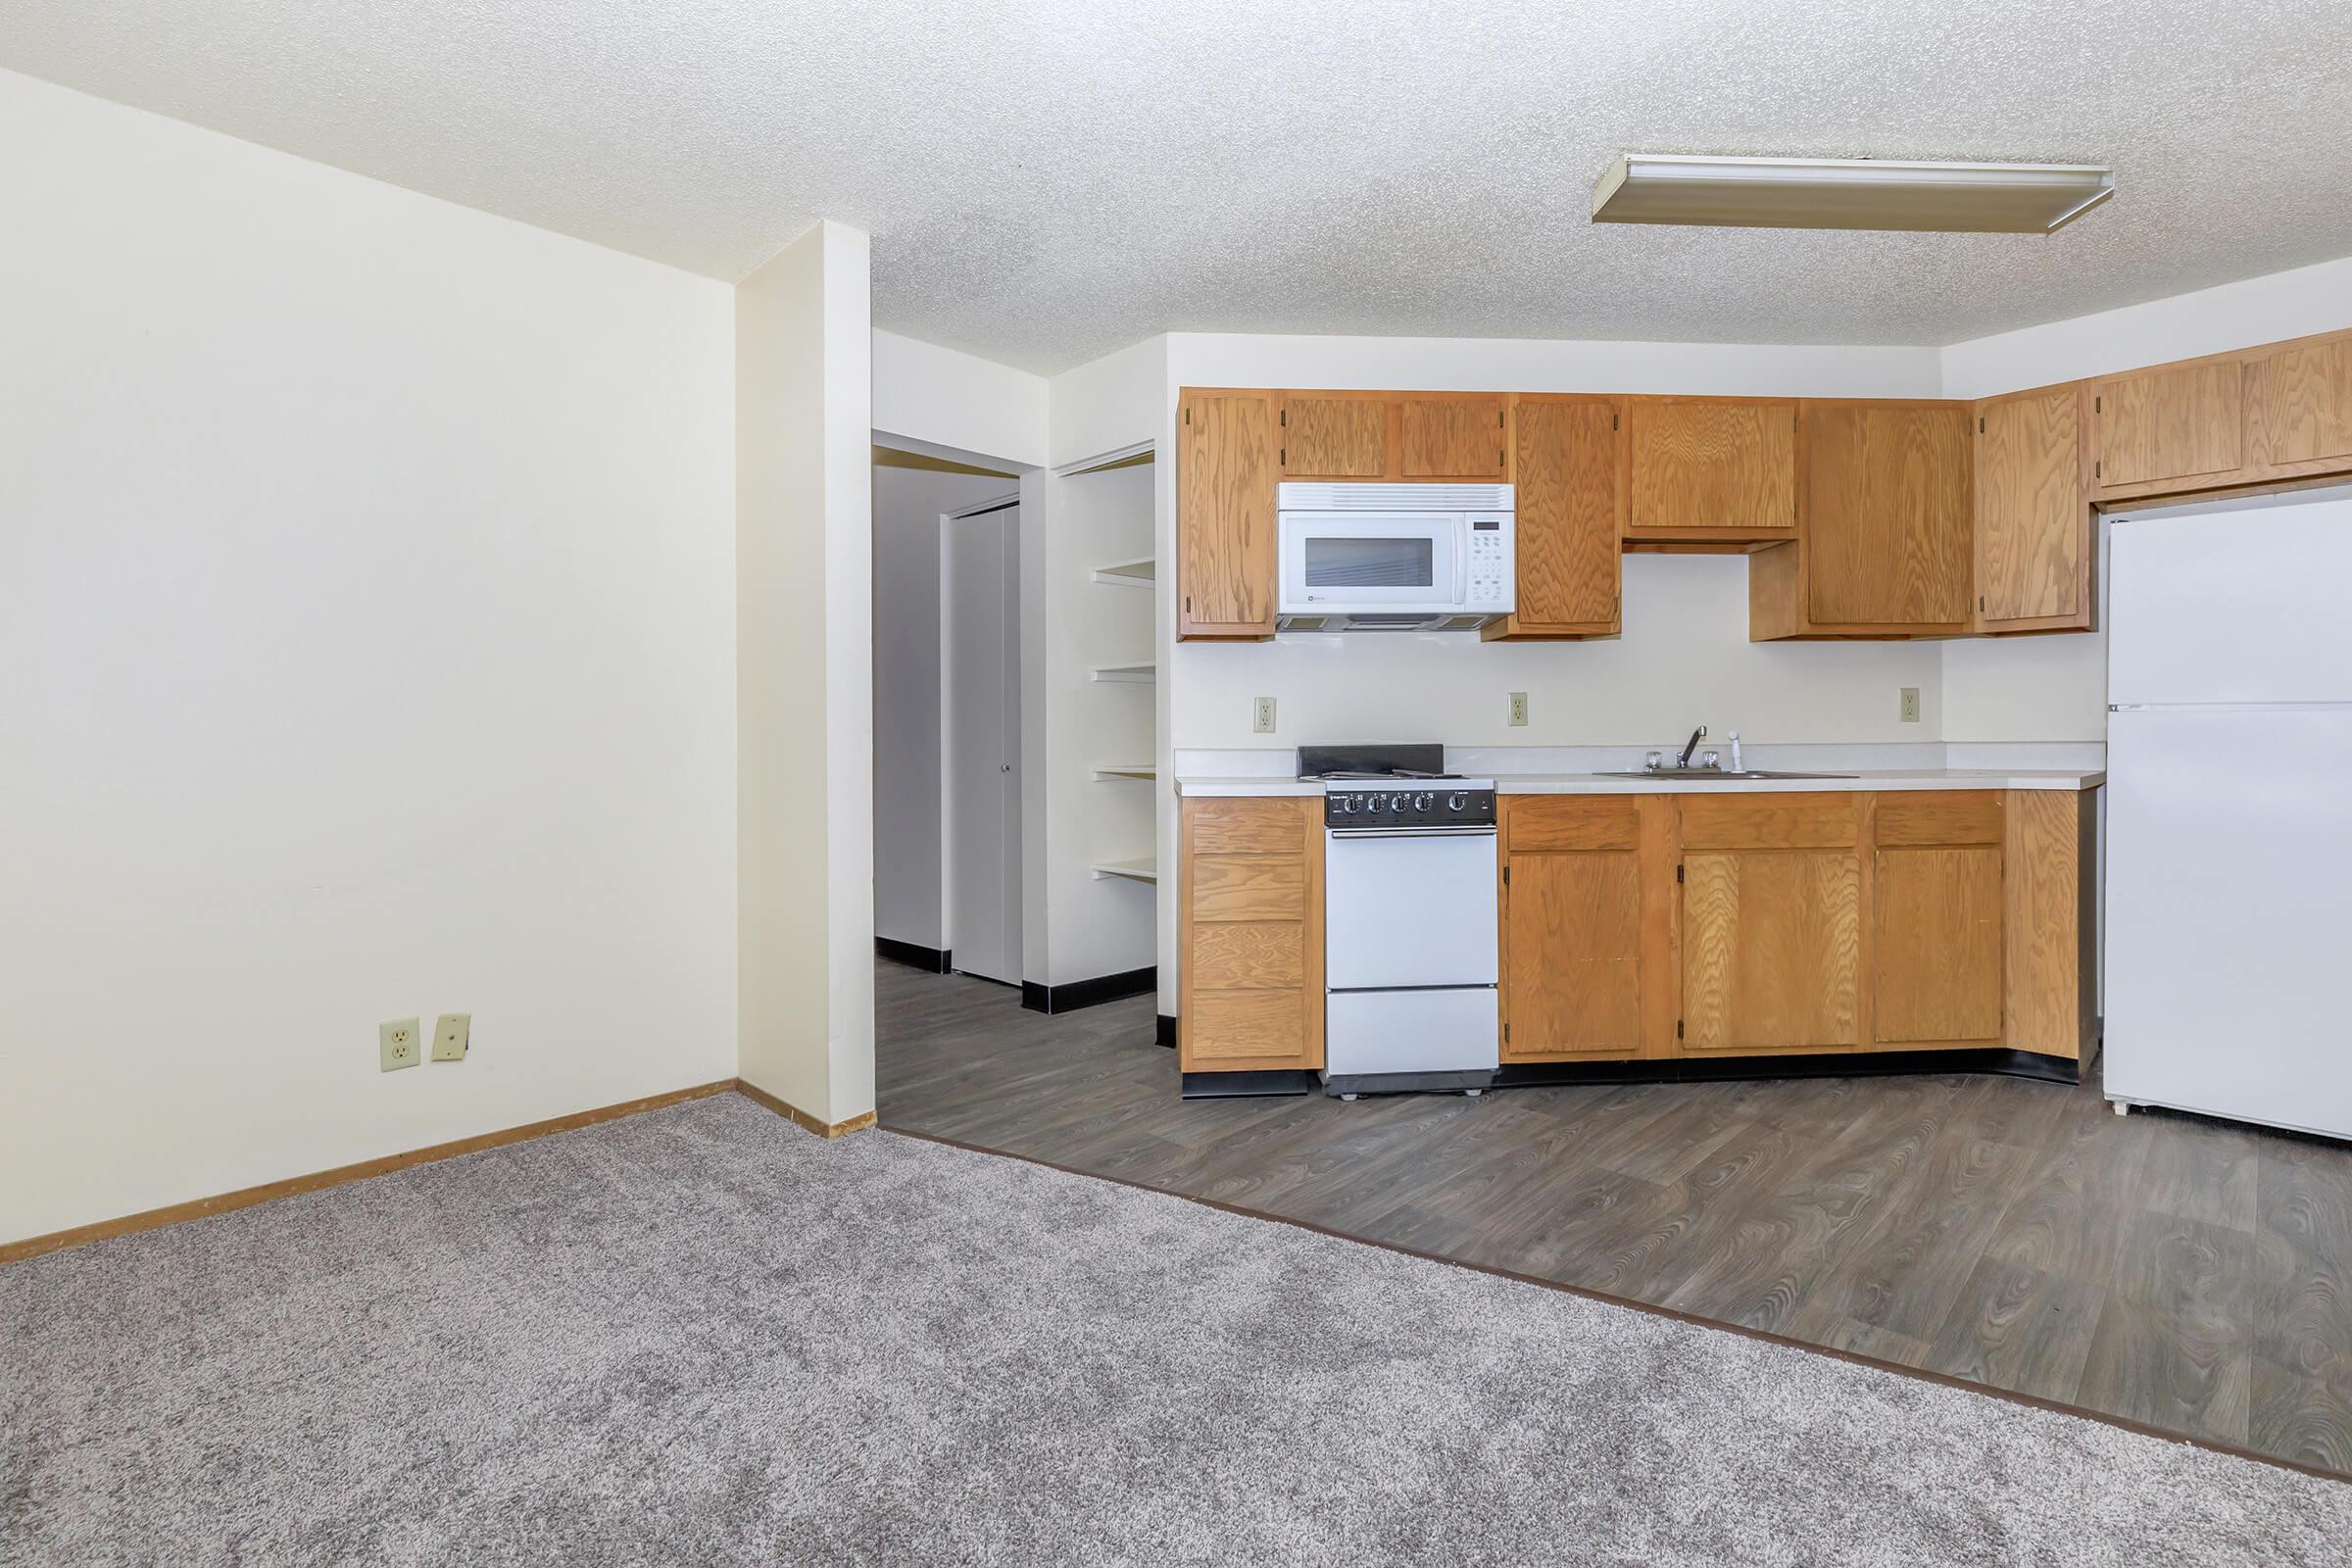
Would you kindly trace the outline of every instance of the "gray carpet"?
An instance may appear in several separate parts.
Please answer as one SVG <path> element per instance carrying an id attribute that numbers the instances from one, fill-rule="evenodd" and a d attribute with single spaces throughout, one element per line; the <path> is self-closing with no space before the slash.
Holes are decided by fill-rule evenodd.
<path id="1" fill-rule="evenodd" d="M 732 1095 L 0 1269 L 0 1560 L 9 1563 L 946 1563 L 2342 1564 L 2352 1544 L 2352 1487 L 1043 1167 L 879 1133 L 825 1144 Z"/>

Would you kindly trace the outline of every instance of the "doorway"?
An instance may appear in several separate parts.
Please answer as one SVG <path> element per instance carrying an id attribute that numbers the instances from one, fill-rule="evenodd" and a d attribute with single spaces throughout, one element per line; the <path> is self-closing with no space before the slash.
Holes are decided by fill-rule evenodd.
<path id="1" fill-rule="evenodd" d="M 1020 506 L 1015 498 L 942 518 L 941 637 L 942 781 L 948 947 L 956 970 L 1008 985 L 1021 984 L 1020 731 L 1018 558 Z"/>

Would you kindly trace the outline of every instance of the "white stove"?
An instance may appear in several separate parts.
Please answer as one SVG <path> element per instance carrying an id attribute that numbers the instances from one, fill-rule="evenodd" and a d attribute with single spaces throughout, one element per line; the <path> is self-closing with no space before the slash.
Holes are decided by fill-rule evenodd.
<path id="1" fill-rule="evenodd" d="M 1365 1093 L 1428 1091 L 1483 1092 L 1498 1066 L 1497 837 L 1494 782 L 1445 773 L 1440 746 L 1300 748 L 1300 777 L 1325 781 L 1325 1085 L 1345 1100 Z"/>

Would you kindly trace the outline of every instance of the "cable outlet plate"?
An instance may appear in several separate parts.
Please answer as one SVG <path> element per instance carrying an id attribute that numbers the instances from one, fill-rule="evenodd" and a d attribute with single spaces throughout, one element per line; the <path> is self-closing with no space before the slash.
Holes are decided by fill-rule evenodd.
<path id="1" fill-rule="evenodd" d="M 463 1061 L 466 1056 L 469 1047 L 470 1014 L 440 1014 L 437 1019 L 431 1046 L 431 1058 L 435 1061 Z"/>
<path id="2" fill-rule="evenodd" d="M 420 1019 L 413 1017 L 379 1023 L 379 1044 L 380 1071 L 388 1072 L 417 1066 L 422 1059 L 420 1045 Z"/>

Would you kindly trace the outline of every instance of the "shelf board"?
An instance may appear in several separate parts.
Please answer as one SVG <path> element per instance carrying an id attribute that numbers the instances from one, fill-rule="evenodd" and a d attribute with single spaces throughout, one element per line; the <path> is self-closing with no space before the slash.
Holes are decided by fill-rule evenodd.
<path id="1" fill-rule="evenodd" d="M 1132 764 L 1099 764 L 1092 769 L 1092 776 L 1095 781 L 1115 780 L 1129 780 L 1152 781 L 1156 779 L 1156 769 L 1154 764 L 1147 762 Z"/>
<path id="2" fill-rule="evenodd" d="M 1111 585 L 1147 588 L 1154 586 L 1156 574 L 1156 558 L 1148 558 L 1106 564 L 1094 569 L 1092 574 L 1094 582 Z"/>
<path id="3" fill-rule="evenodd" d="M 1147 661 L 1142 662 L 1093 667 L 1090 672 L 1092 680 L 1099 682 L 1148 683 L 1155 680 L 1155 662 Z"/>
<path id="4" fill-rule="evenodd" d="M 1157 879 L 1155 859 L 1151 857 L 1138 859 L 1098 861 L 1090 868 L 1097 878 L 1117 878 L 1147 883 L 1155 883 Z"/>

